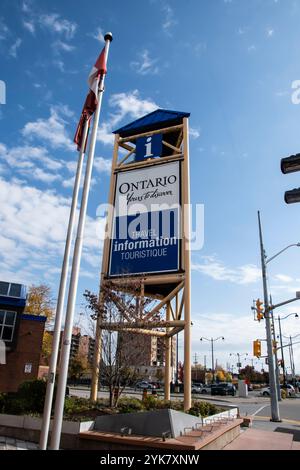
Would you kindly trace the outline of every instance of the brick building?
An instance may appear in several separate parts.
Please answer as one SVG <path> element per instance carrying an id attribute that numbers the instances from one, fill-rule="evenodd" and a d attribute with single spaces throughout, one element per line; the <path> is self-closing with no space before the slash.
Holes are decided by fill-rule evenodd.
<path id="1" fill-rule="evenodd" d="M 0 363 L 0 392 L 13 392 L 17 390 L 19 385 L 26 380 L 36 379 L 38 376 L 38 371 L 42 347 L 43 336 L 46 319 L 45 317 L 27 315 L 23 313 L 26 305 L 26 289 L 24 285 L 14 283 L 0 282 L 0 340 L 5 346 L 6 357 L 4 363 Z"/>
<path id="2" fill-rule="evenodd" d="M 165 361 L 165 350 L 164 341 L 160 338 L 146 335 L 124 332 L 119 334 L 122 338 L 124 353 L 127 358 L 128 364 L 135 367 L 139 366 L 160 367 L 164 365 Z M 173 337 L 171 343 L 171 366 L 175 368 L 176 362 L 176 337 Z"/>
<path id="3" fill-rule="evenodd" d="M 22 382 L 35 379 L 38 377 L 38 373 L 42 348 L 42 343 L 46 317 L 36 316 L 21 314 L 19 321 L 19 326 L 17 334 L 15 348 L 7 352 L 6 357 L 6 364 L 0 364 L 0 392 L 12 392 L 17 391 L 18 387 Z"/>
<path id="4" fill-rule="evenodd" d="M 87 357 L 89 364 L 93 364 L 93 360 L 95 341 L 93 338 L 88 335 L 82 335 L 80 327 L 73 327 L 72 332 L 70 352 L 70 359 L 74 359 L 77 355 Z M 58 356 L 60 361 L 60 356 L 62 347 L 63 337 L 63 331 L 61 331 L 60 336 L 59 351 Z M 54 333 L 52 330 L 48 332 L 52 337 Z"/>

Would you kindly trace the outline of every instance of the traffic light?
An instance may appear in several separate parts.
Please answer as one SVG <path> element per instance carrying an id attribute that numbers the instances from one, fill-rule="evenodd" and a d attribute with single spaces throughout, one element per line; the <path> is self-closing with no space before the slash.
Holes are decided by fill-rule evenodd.
<path id="1" fill-rule="evenodd" d="M 258 358 L 262 357 L 261 356 L 261 341 L 257 340 L 256 339 L 253 343 L 253 356 L 257 357 Z"/>
<path id="2" fill-rule="evenodd" d="M 256 302 L 256 309 L 257 315 L 257 319 L 259 322 L 264 319 L 264 313 L 263 306 L 263 302 L 259 301 L 261 300 L 259 298 Z"/>
<path id="3" fill-rule="evenodd" d="M 273 350 L 273 354 L 275 354 L 277 350 L 277 341 L 273 340 L 272 343 Z"/>
<path id="4" fill-rule="evenodd" d="M 300 154 L 296 154 L 291 156 L 287 158 L 283 158 L 281 161 L 281 170 L 283 174 L 288 174 L 300 171 Z M 285 202 L 288 204 L 292 204 L 300 202 L 300 188 L 285 192 Z"/>
<path id="5" fill-rule="evenodd" d="M 287 174 L 300 171 L 300 154 L 295 154 L 297 155 L 293 155 L 287 158 L 283 158 L 281 161 L 281 170 L 283 174 Z"/>

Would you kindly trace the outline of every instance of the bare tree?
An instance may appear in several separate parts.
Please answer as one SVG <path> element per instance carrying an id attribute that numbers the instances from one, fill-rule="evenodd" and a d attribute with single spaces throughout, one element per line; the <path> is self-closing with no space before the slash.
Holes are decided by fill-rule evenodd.
<path id="1" fill-rule="evenodd" d="M 139 369 L 141 365 L 152 365 L 148 363 L 144 363 L 145 353 L 145 344 L 151 342 L 152 337 L 148 336 L 145 342 L 145 335 L 134 332 L 130 329 L 130 324 L 136 322 L 144 320 L 151 306 L 152 300 L 141 295 L 141 283 L 138 281 L 133 281 L 129 279 L 124 279 L 121 284 L 117 284 L 111 281 L 105 281 L 101 287 L 101 299 L 96 295 L 86 290 L 84 295 L 93 320 L 100 318 L 103 325 L 102 338 L 101 377 L 109 387 L 109 396 L 110 406 L 117 406 L 118 401 L 126 386 L 130 385 L 139 378 Z M 155 320 L 159 320 L 159 314 Z"/>

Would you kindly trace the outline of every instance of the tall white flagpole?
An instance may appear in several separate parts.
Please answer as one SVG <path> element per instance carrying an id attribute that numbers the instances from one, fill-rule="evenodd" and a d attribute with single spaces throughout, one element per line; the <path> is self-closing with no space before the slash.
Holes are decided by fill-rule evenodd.
<path id="1" fill-rule="evenodd" d="M 53 451 L 59 449 L 61 435 L 66 387 L 69 362 L 71 341 L 76 298 L 81 257 L 83 240 L 83 236 L 91 178 L 100 113 L 104 88 L 104 84 L 105 74 L 101 73 L 98 89 L 98 102 L 94 117 L 93 129 L 92 131 L 88 157 L 84 182 L 76 240 L 74 250 L 68 299 L 65 325 L 60 365 L 60 369 L 55 406 L 53 426 L 51 436 L 51 443 L 50 447 Z M 107 33 L 104 38 L 105 40 L 105 63 L 107 63 L 109 48 L 112 37 L 112 33 Z"/>
<path id="2" fill-rule="evenodd" d="M 69 265 L 73 232 L 74 228 L 77 204 L 83 165 L 86 143 L 88 132 L 88 120 L 86 120 L 84 126 L 82 144 L 79 155 L 73 191 L 71 208 L 70 213 L 65 248 L 61 274 L 58 297 L 55 319 L 53 336 L 52 349 L 49 367 L 46 392 L 43 415 L 42 426 L 39 446 L 41 450 L 46 450 L 48 438 L 55 381 L 56 372 L 59 348 L 62 319 Z"/>

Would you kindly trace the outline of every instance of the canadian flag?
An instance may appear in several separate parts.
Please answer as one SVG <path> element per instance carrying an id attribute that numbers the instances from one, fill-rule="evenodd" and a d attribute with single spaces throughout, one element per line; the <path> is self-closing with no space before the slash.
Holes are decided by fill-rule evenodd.
<path id="1" fill-rule="evenodd" d="M 85 122 L 88 121 L 88 125 L 90 128 L 90 122 L 91 118 L 95 111 L 98 103 L 98 90 L 99 80 L 101 76 L 107 73 L 106 65 L 105 52 L 105 47 L 104 47 L 97 60 L 95 64 L 92 68 L 88 78 L 88 82 L 90 90 L 86 98 L 81 115 L 76 131 L 74 138 L 74 142 L 78 145 L 77 146 L 78 151 L 80 151 L 82 146 L 83 133 Z M 84 151 L 86 150 L 87 139 L 86 139 Z"/>

